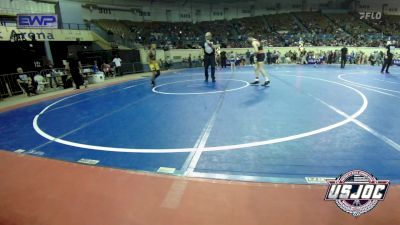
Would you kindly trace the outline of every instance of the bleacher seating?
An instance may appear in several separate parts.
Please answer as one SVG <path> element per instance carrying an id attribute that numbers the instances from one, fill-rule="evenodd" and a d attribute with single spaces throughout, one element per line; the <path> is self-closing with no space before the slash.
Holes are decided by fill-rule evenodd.
<path id="1" fill-rule="evenodd" d="M 336 24 L 342 28 L 347 32 L 354 36 L 356 35 L 363 34 L 369 34 L 376 33 L 377 31 L 366 23 L 359 19 L 358 15 L 339 13 L 341 14 L 327 14 L 327 16 L 333 20 Z"/>
<path id="2" fill-rule="evenodd" d="M 307 45 L 316 45 L 339 46 L 343 45 L 354 46 L 379 46 L 383 43 L 381 32 L 388 36 L 400 36 L 400 24 L 399 20 L 400 16 L 384 16 L 382 20 L 378 21 L 361 21 L 355 14 L 347 13 L 323 14 L 320 12 L 296 12 L 234 19 L 230 20 L 204 21 L 195 23 L 187 22 L 142 22 L 107 20 L 96 20 L 92 22 L 111 34 L 116 38 L 143 45 L 151 43 L 157 43 L 160 47 L 177 48 L 198 48 L 203 39 L 204 33 L 209 30 L 213 33 L 215 41 L 226 45 L 230 47 L 240 47 L 249 46 L 244 40 L 249 36 L 253 36 L 263 41 L 264 45 L 277 46 L 293 46 L 298 45 L 299 40 L 303 40 Z"/>

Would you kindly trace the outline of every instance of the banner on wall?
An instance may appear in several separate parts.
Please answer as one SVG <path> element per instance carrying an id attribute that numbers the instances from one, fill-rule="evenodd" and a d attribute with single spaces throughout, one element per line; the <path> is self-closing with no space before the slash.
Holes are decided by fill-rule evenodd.
<path id="1" fill-rule="evenodd" d="M 21 29 L 32 28 L 41 28 L 54 29 L 58 28 L 58 18 L 56 14 L 17 14 L 17 28 Z"/>
<path id="2" fill-rule="evenodd" d="M 0 41 L 14 41 L 25 40 L 30 41 L 34 38 L 37 41 L 75 41 L 78 39 L 81 41 L 95 41 L 93 35 L 91 31 L 81 30 L 74 30 L 52 29 L 21 29 L 9 27 L 0 27 Z"/>

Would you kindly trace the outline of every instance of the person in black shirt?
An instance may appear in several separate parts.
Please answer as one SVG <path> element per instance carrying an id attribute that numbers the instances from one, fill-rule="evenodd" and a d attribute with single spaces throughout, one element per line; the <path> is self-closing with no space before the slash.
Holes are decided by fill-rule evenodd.
<path id="1" fill-rule="evenodd" d="M 80 73 L 81 63 L 78 58 L 77 55 L 72 52 L 69 52 L 68 55 L 67 61 L 68 63 L 66 67 L 66 70 L 70 70 L 69 71 L 76 86 L 76 89 L 80 89 L 80 86 L 83 85 L 83 79 L 81 74 Z"/>
<path id="2" fill-rule="evenodd" d="M 344 46 L 341 50 L 341 68 L 345 68 L 346 63 L 347 59 L 348 49 Z"/>
<path id="3" fill-rule="evenodd" d="M 226 68 L 226 63 L 227 59 L 226 52 L 224 51 L 222 51 L 220 55 L 222 56 L 220 56 L 221 58 L 221 68 Z"/>
<path id="4" fill-rule="evenodd" d="M 391 53 L 391 48 L 394 48 L 394 46 L 388 45 L 387 48 L 387 54 L 384 60 L 383 67 L 382 65 L 381 73 L 385 72 L 384 71 L 384 69 L 386 73 L 390 73 L 389 72 L 388 70 L 392 63 L 393 57 L 393 53 Z"/>
<path id="5" fill-rule="evenodd" d="M 192 58 L 190 53 L 188 59 L 189 68 L 192 68 Z"/>
<path id="6" fill-rule="evenodd" d="M 271 64 L 272 60 L 271 59 L 271 52 L 268 50 L 266 54 L 267 58 L 267 64 Z M 251 64 L 253 64 L 252 62 Z"/>

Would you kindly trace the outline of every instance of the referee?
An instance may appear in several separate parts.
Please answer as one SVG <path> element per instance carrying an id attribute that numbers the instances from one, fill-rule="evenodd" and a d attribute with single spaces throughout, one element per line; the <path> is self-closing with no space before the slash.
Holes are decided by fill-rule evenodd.
<path id="1" fill-rule="evenodd" d="M 342 46 L 344 47 L 341 49 L 341 67 L 339 68 L 345 68 L 346 63 L 347 59 L 348 50 L 346 46 Z"/>
<path id="2" fill-rule="evenodd" d="M 82 69 L 82 66 L 80 61 L 76 52 L 72 51 L 70 51 L 69 53 L 68 51 L 68 56 L 67 60 L 68 64 L 66 66 L 66 71 L 67 69 L 70 73 L 75 84 L 76 88 L 76 89 L 80 89 L 80 86 L 84 84 L 83 78 L 80 72 L 80 69 Z"/>
<path id="3" fill-rule="evenodd" d="M 387 54 L 384 60 L 384 63 L 382 67 L 381 72 L 382 74 L 385 70 L 386 73 L 390 73 L 389 72 L 388 70 L 392 63 L 393 57 L 393 53 L 391 53 L 391 49 L 394 49 L 394 45 L 390 45 L 390 43 L 387 47 Z"/>
<path id="4" fill-rule="evenodd" d="M 215 68 L 216 62 L 215 53 L 217 46 L 215 46 L 211 40 L 212 40 L 212 34 L 209 32 L 208 31 L 205 35 L 205 42 L 203 46 L 204 52 L 204 57 L 205 77 L 205 82 L 209 82 L 208 81 L 209 76 L 208 69 L 211 65 L 211 74 L 212 82 L 215 82 Z"/>

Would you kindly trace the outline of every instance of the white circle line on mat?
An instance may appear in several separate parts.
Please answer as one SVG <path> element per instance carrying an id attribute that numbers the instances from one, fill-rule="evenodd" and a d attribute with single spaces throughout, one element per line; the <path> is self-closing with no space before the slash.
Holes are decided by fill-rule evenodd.
<path id="1" fill-rule="evenodd" d="M 169 85 L 179 83 L 194 81 L 201 81 L 205 83 L 203 80 L 199 79 L 194 79 L 192 80 L 186 80 L 174 82 L 167 83 L 159 85 L 153 88 L 152 91 L 159 94 L 170 95 L 197 95 L 212 94 L 226 92 L 239 91 L 237 90 L 243 89 L 249 86 L 250 85 L 249 82 L 241 80 L 233 79 L 218 79 L 221 80 L 228 80 L 237 81 L 243 83 L 244 83 L 244 85 L 240 87 L 231 89 L 215 91 L 197 92 L 165 92 L 157 90 L 160 87 Z"/>
<path id="2" fill-rule="evenodd" d="M 234 150 L 267 145 L 285 142 L 316 135 L 339 127 L 351 122 L 362 114 L 366 109 L 368 105 L 368 99 L 362 92 L 348 85 L 324 79 L 305 76 L 289 75 L 279 75 L 282 76 L 288 76 L 299 77 L 321 81 L 345 87 L 354 91 L 362 98 L 363 102 L 362 106 L 353 114 L 341 121 L 321 128 L 285 137 L 278 138 L 261 141 L 238 144 L 221 146 L 205 147 L 200 150 L 205 151 L 219 151 Z M 161 148 L 153 149 L 121 148 L 104 146 L 100 146 L 78 143 L 57 138 L 46 133 L 39 127 L 38 120 L 41 114 L 42 114 L 52 106 L 66 99 L 73 97 L 74 96 L 70 96 L 59 100 L 51 104 L 42 110 L 39 114 L 34 117 L 33 126 L 36 132 L 43 137 L 51 141 L 70 146 L 80 148 L 101 151 L 117 152 L 136 153 L 178 153 L 198 151 L 200 148 L 175 148 L 165 149 Z"/>

